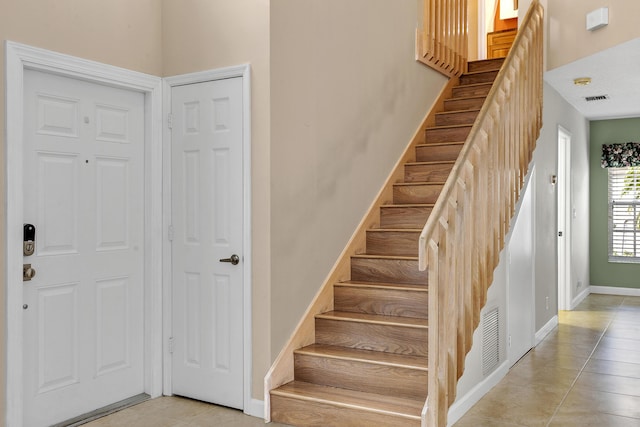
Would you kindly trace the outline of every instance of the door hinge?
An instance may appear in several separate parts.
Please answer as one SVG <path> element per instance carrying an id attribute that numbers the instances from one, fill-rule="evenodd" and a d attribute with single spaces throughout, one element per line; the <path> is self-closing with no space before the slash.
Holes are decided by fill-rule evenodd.
<path id="1" fill-rule="evenodd" d="M 173 116 L 170 112 L 167 117 L 167 125 L 169 129 L 172 129 L 173 125 Z"/>
<path id="2" fill-rule="evenodd" d="M 169 241 L 173 241 L 174 237 L 174 227 L 171 225 L 169 225 L 168 230 L 167 236 Z"/>
<path id="3" fill-rule="evenodd" d="M 173 337 L 169 337 L 168 342 L 168 353 L 170 353 L 170 354 L 174 352 L 174 341 Z"/>

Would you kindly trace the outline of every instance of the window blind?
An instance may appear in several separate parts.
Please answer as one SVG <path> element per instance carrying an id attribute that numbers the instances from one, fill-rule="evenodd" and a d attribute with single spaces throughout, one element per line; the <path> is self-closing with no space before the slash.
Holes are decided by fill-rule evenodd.
<path id="1" fill-rule="evenodd" d="M 609 262 L 640 262 L 640 167 L 628 167 L 624 168 L 608 168 L 609 224 Z"/>

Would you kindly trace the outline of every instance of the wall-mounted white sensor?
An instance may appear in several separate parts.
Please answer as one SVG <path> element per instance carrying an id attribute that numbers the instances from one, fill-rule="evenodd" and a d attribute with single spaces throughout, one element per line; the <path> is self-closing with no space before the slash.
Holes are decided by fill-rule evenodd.
<path id="1" fill-rule="evenodd" d="M 586 30 L 593 31 L 602 27 L 608 25 L 608 7 L 604 7 L 595 10 L 591 12 L 586 15 Z"/>

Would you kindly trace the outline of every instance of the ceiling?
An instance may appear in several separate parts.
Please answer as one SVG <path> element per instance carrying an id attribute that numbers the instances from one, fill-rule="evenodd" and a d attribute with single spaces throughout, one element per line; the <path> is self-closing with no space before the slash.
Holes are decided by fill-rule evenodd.
<path id="1" fill-rule="evenodd" d="M 640 37 L 549 71 L 544 73 L 544 80 L 552 86 L 555 90 L 589 120 L 635 117 L 640 117 Z M 573 80 L 580 77 L 591 77 L 592 81 L 589 85 L 583 86 L 574 85 Z M 606 95 L 610 99 L 587 102 L 584 97 Z"/>

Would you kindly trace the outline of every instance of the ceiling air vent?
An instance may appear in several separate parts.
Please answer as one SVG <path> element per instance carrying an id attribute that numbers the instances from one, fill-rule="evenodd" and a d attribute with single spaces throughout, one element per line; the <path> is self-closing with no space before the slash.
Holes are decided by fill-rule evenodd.
<path id="1" fill-rule="evenodd" d="M 599 95 L 595 96 L 589 96 L 585 97 L 585 100 L 588 102 L 596 101 L 600 101 L 609 99 L 609 96 L 607 95 Z"/>

